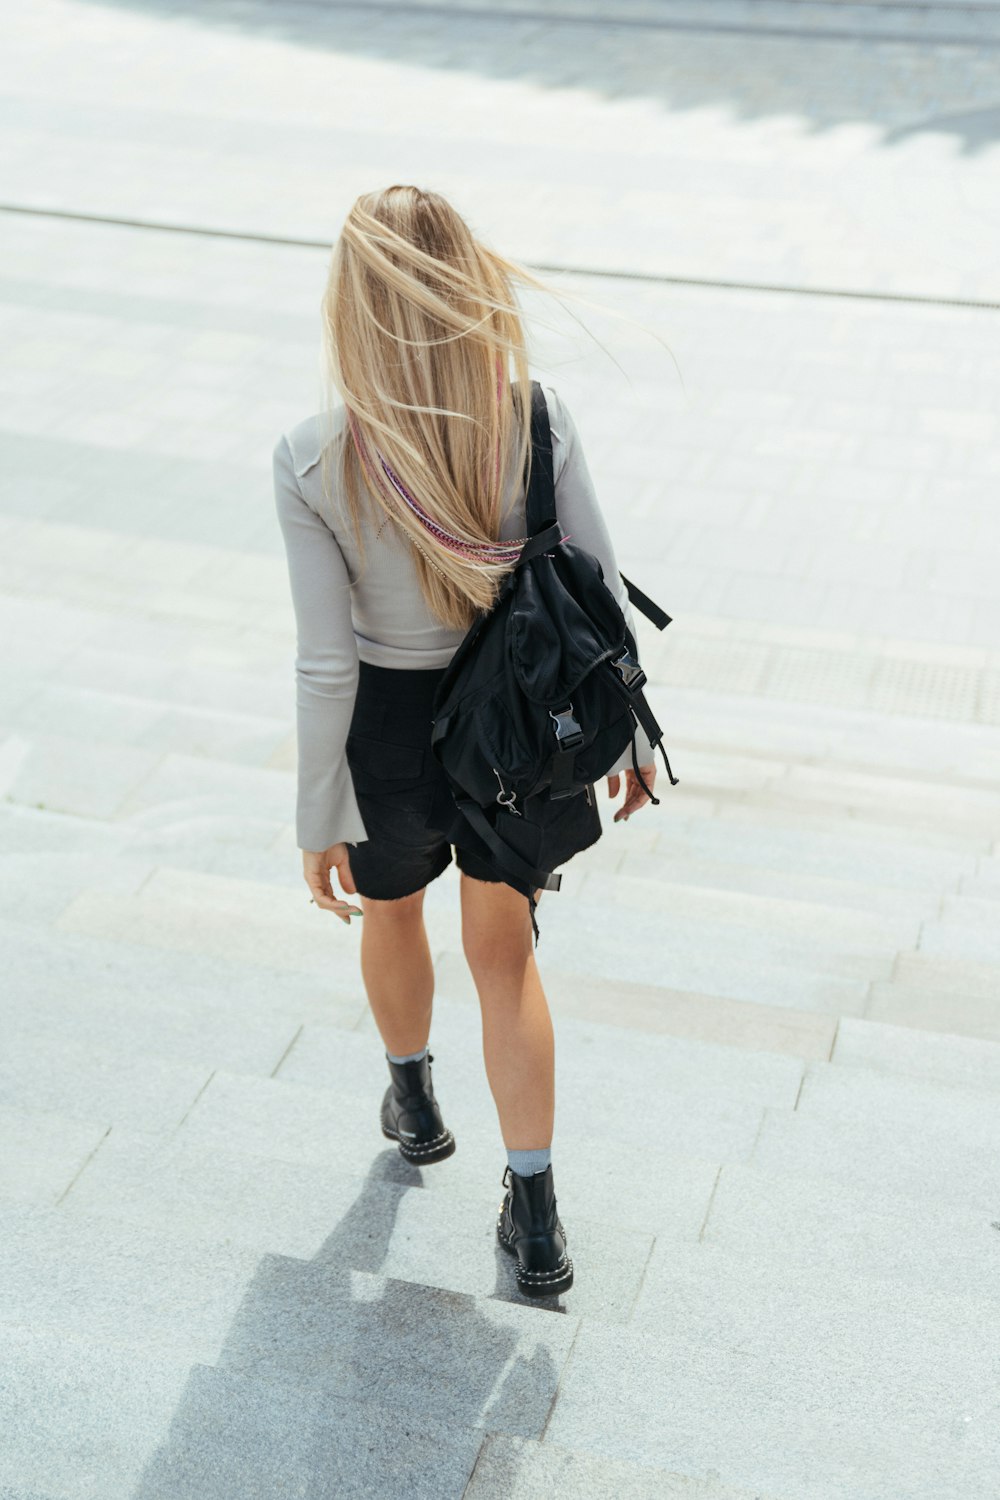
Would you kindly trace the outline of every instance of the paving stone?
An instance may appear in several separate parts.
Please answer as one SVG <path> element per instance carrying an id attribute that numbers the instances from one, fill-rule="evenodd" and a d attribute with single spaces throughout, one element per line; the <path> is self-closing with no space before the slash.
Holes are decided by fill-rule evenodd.
<path id="1" fill-rule="evenodd" d="M 920 951 L 932 957 L 944 958 L 956 961 L 995 965 L 1000 969 L 1000 928 L 985 928 L 977 923 L 964 923 L 958 920 L 943 920 L 939 922 L 925 922 L 921 931 Z"/>
<path id="2" fill-rule="evenodd" d="M 929 1296 L 966 1295 L 991 1301 L 1000 1264 L 1000 1236 L 987 1212 L 926 1196 L 920 1204 L 885 1187 L 842 1181 L 834 1188 L 827 1180 L 762 1172 L 738 1163 L 722 1167 L 702 1234 L 702 1244 L 717 1245 L 776 1268 L 778 1280 L 795 1265 L 800 1278 L 822 1287 L 839 1278 L 864 1278 L 923 1288 Z M 664 1245 L 655 1250 L 644 1279 L 642 1296 L 670 1295 L 670 1249 Z"/>
<path id="3" fill-rule="evenodd" d="M 833 1064 L 867 1068 L 967 1088 L 991 1091 L 1000 1091 L 1000 1045 L 959 1035 L 946 1035 L 848 1017 L 841 1020 L 830 1060 Z"/>
<path id="4" fill-rule="evenodd" d="M 166 1005 L 184 1012 L 192 1023 L 211 1016 L 254 1026 L 259 1017 L 263 1032 L 279 1017 L 296 1025 L 312 1020 L 354 1028 L 367 1006 L 363 985 L 355 972 L 333 968 L 325 975 L 264 966 L 199 952 L 157 951 L 153 960 L 149 948 L 125 939 L 105 939 L 84 933 L 60 931 L 56 939 L 42 923 L 27 925 L 0 919 L 0 937 L 14 993 L 26 997 L 49 994 L 60 996 L 99 991 L 113 1003 L 131 1003 L 139 1010 Z"/>
<path id="5" fill-rule="evenodd" d="M 127 1124 L 146 1131 L 166 1131 L 176 1128 L 208 1082 L 212 1072 L 208 1064 L 179 1064 L 141 1056 L 108 1056 L 104 1047 L 86 1047 L 55 1037 L 14 1036 L 7 1040 L 0 1056 L 0 1096 L 6 1109 L 58 1114 L 83 1121 L 107 1120 L 111 1124 Z"/>
<path id="6" fill-rule="evenodd" d="M 640 1035 L 628 1028 L 563 1016 L 559 1018 L 557 1042 L 557 1087 L 567 1095 L 585 1097 L 596 1128 L 602 1128 L 603 1113 L 627 1097 L 655 1099 L 683 1096 L 794 1107 L 803 1072 L 798 1060 L 761 1050 L 752 1053 L 688 1038 Z M 435 1052 L 435 1081 L 447 1087 L 456 1103 L 465 1104 L 464 1086 L 475 1060 L 477 1075 L 483 1075 L 480 1006 L 436 995 L 432 1027 L 462 1059 L 463 1072 L 452 1066 L 446 1075 L 444 1058 Z M 337 1028 L 305 1027 L 281 1069 L 281 1079 L 317 1086 L 330 1085 L 349 1064 L 344 1039 Z M 372 1074 L 385 1087 L 383 1050 L 375 1043 L 376 1029 L 370 1013 L 358 1031 L 371 1038 Z M 475 1077 L 468 1103 L 478 1108 L 483 1097 L 481 1077 Z"/>
<path id="7" fill-rule="evenodd" d="M 626 1330 L 584 1322 L 574 1343 L 545 1439 L 581 1452 L 662 1467 L 782 1495 L 876 1500 L 888 1492 L 905 1497 L 986 1495 L 1000 1474 L 990 1418 L 996 1302 L 923 1293 L 912 1287 L 879 1286 L 862 1278 L 832 1287 L 828 1280 L 797 1277 L 774 1265 L 700 1246 L 680 1248 L 662 1300 L 641 1299 L 634 1327 Z"/>
<path id="8" fill-rule="evenodd" d="M 356 969 L 357 958 L 347 948 L 358 939 L 337 918 L 310 906 L 305 891 L 162 867 L 156 870 L 132 899 L 125 899 L 96 890 L 84 890 L 64 909 L 55 925 L 57 932 L 85 933 L 97 937 L 141 943 L 152 949 L 202 953 L 306 973 L 322 968 L 336 970 L 339 938 L 343 959 Z"/>
<path id="9" fill-rule="evenodd" d="M 922 949 L 914 953 L 899 953 L 892 974 L 893 982 L 930 988 L 962 998 L 989 1000 L 999 993 L 1000 967 L 992 964 L 933 956 Z"/>
<path id="10" fill-rule="evenodd" d="M 452 1178 L 443 1191 L 424 1191 L 420 1181 L 434 1171 L 399 1171 L 396 1152 L 380 1151 L 368 1162 L 299 1164 L 190 1148 L 179 1138 L 167 1143 L 114 1131 L 74 1186 L 64 1205 L 70 1217 L 95 1213 L 151 1228 L 176 1226 L 204 1238 L 308 1260 L 320 1253 L 332 1234 L 336 1233 L 338 1264 L 419 1284 L 520 1302 L 509 1258 L 495 1240 L 495 1219 L 503 1193 L 495 1173 L 484 1173 L 475 1185 L 468 1177 Z M 563 1193 L 564 1219 L 572 1222 L 572 1254 L 581 1268 L 580 1287 L 574 1289 L 573 1313 L 624 1321 L 631 1310 L 653 1242 L 652 1233 L 620 1226 L 600 1214 L 600 1197 Z M 703 1179 L 697 1210 L 700 1222 L 707 1206 L 709 1186 Z M 668 1217 L 650 1214 L 660 1232 Z M 698 1233 L 693 1214 L 688 1233 Z M 679 1197 L 674 1183 L 668 1196 Z"/>
<path id="11" fill-rule="evenodd" d="M 938 913 L 940 897 L 936 888 L 922 895 L 913 890 L 900 890 L 857 879 L 832 878 L 782 866 L 773 869 L 749 863 L 728 863 L 703 857 L 695 840 L 670 839 L 669 848 L 658 853 L 626 853 L 615 872 L 616 876 L 663 882 L 674 892 L 679 883 L 691 887 L 814 904 L 826 910 L 833 908 L 864 911 L 890 921 L 897 918 L 910 925 Z"/>
<path id="12" fill-rule="evenodd" d="M 67 735 L 39 734 L 32 737 L 31 750 L 7 791 L 7 797 L 24 806 L 39 807 L 85 817 L 112 818 L 124 804 L 130 792 L 149 777 L 160 758 L 159 752 L 132 748 L 126 745 L 90 744 L 86 755 L 81 755 L 78 741 Z"/>
<path id="13" fill-rule="evenodd" d="M 5 1108 L 0 1111 L 0 1131 L 6 1147 L 0 1162 L 0 1197 L 29 1200 L 39 1203 L 53 1203 L 64 1194 L 90 1157 L 100 1146 L 108 1132 L 108 1125 L 28 1109 L 20 1110 Z"/>
<path id="14" fill-rule="evenodd" d="M 638 876 L 672 873 L 673 868 L 684 867 L 688 854 L 697 859 L 719 859 L 729 864 L 777 871 L 785 876 L 849 880 L 905 891 L 940 892 L 972 869 L 976 855 L 944 849 L 915 849 L 911 846 L 888 843 L 866 828 L 856 827 L 842 817 L 827 830 L 782 825 L 769 818 L 765 828 L 736 819 L 698 819 L 675 838 L 671 837 L 663 856 L 628 855 L 621 869 L 630 874 L 630 864 Z"/>
<path id="15" fill-rule="evenodd" d="M 915 1027 L 933 1032 L 956 1033 L 996 1042 L 1000 1041 L 1000 989 L 994 999 L 965 994 L 958 983 L 954 992 L 945 987 L 917 985 L 892 981 L 872 984 L 866 1014 L 870 1019 L 900 1027 Z"/>
<path id="16" fill-rule="evenodd" d="M 975 1092 L 943 1083 L 881 1073 L 866 1068 L 820 1063 L 805 1064 L 805 1074 L 796 1113 L 869 1123 L 875 1130 L 913 1132 L 912 1140 L 919 1141 L 921 1133 L 948 1126 L 969 1145 L 1000 1142 L 1000 1103 L 991 1092 Z"/>
<path id="17" fill-rule="evenodd" d="M 760 1125 L 761 1109 L 754 1105 L 667 1098 L 659 1105 L 657 1134 L 653 1135 L 642 1118 L 605 1140 L 586 1125 L 581 1130 L 560 1106 L 553 1144 L 553 1163 L 568 1209 L 573 1197 L 592 1204 L 599 1193 L 608 1195 L 619 1224 L 655 1232 L 662 1221 L 689 1227 L 702 1217 L 718 1161 L 748 1158 Z M 224 1148 L 237 1138 L 243 1151 L 284 1160 L 321 1163 L 329 1160 L 348 1122 L 351 1149 L 366 1160 L 385 1147 L 377 1119 L 383 1089 L 363 1094 L 346 1085 L 333 1092 L 269 1080 L 242 1077 L 218 1071 L 184 1122 L 183 1135 L 200 1149 Z M 506 1161 L 494 1108 L 486 1106 L 472 1114 L 455 1109 L 444 1086 L 434 1084 L 459 1146 L 454 1156 L 438 1164 L 432 1181 L 446 1183 L 453 1173 L 465 1173 L 458 1156 L 467 1157 L 476 1181 L 499 1182 Z M 586 1154 L 573 1149 L 578 1135 L 587 1142 Z M 654 1196 L 644 1186 L 651 1180 L 664 1187 Z M 628 1200 L 630 1183 L 639 1195 L 631 1207 Z M 694 1166 L 684 1170 L 680 1158 L 696 1158 Z"/>
<path id="18" fill-rule="evenodd" d="M 668 879 L 647 869 L 642 878 L 632 877 L 623 868 L 610 886 L 596 873 L 588 876 L 581 893 L 584 901 L 595 898 L 603 884 L 610 898 L 638 909 L 662 909 L 669 924 L 682 922 L 697 929 L 710 925 L 746 929 L 755 936 L 765 931 L 776 936 L 813 941 L 818 951 L 881 951 L 887 946 L 912 946 L 920 929 L 912 914 L 901 921 L 866 912 L 783 897 L 762 896 L 747 890 L 732 892 L 717 888 L 698 888 L 685 885 L 683 864 L 678 863 Z"/>
<path id="19" fill-rule="evenodd" d="M 490 1426 L 528 1437 L 540 1436 L 563 1364 L 579 1325 L 571 1311 L 540 1320 L 540 1308 L 416 1285 L 344 1267 L 337 1228 L 311 1262 L 207 1242 L 161 1225 L 153 1231 L 106 1218 L 75 1218 L 1 1206 L 5 1297 L 0 1313 L 2 1320 L 104 1342 L 151 1356 L 162 1350 L 235 1373 L 296 1385 L 316 1384 L 352 1401 L 377 1401 L 406 1414 L 473 1425 L 489 1401 Z"/>
<path id="20" fill-rule="evenodd" d="M 766 1111 L 749 1162 L 756 1168 L 780 1175 L 790 1174 L 885 1189 L 886 1193 L 907 1196 L 923 1204 L 928 1198 L 989 1214 L 996 1209 L 996 1150 L 964 1132 L 947 1129 L 938 1123 L 918 1130 L 881 1129 L 869 1119 L 856 1120 Z M 836 1202 L 836 1190 L 831 1186 L 831 1203 Z"/>
<path id="21" fill-rule="evenodd" d="M 701 993 L 669 990 L 656 985 L 625 984 L 559 969 L 546 961 L 542 978 L 553 1016 L 566 1016 L 630 1027 L 645 1033 L 661 1033 L 721 1044 L 750 1051 L 765 1051 L 800 1057 L 828 1058 L 837 1023 L 832 1017 L 759 1003 L 725 999 Z M 445 994 L 475 1004 L 474 986 L 463 954 L 440 950 L 434 954 L 436 995 Z"/>
<path id="22" fill-rule="evenodd" d="M 689 1477 L 624 1461 L 591 1457 L 545 1441 L 538 1443 L 497 1433 L 486 1436 L 463 1500 L 492 1500 L 501 1493 L 510 1500 L 547 1500 L 555 1493 L 571 1494 L 585 1500 L 617 1500 L 622 1495 L 630 1500 L 750 1500 L 749 1493 L 707 1480 Z M 768 1500 L 756 1491 L 753 1500 Z"/>
<path id="23" fill-rule="evenodd" d="M 482 1431 L 471 1425 L 461 1430 L 423 1414 L 419 1422 L 377 1404 L 347 1401 L 325 1386 L 321 1377 L 301 1385 L 265 1382 L 183 1359 L 157 1358 L 25 1330 L 10 1330 L 4 1361 L 18 1399 L 9 1411 L 1 1466 L 19 1483 L 39 1482 L 71 1500 L 132 1500 L 209 1494 L 220 1497 L 268 1497 L 281 1493 L 365 1497 L 398 1482 L 408 1494 L 460 1498 L 482 1439 Z M 60 1391 L 58 1408 L 49 1401 L 53 1389 Z"/>

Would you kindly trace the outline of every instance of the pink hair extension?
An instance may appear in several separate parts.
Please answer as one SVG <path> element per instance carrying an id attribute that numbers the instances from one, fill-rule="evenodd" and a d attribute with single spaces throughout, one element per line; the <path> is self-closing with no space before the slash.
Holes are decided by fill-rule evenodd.
<path id="1" fill-rule="evenodd" d="M 523 537 L 501 543 L 474 543 L 459 537 L 442 526 L 426 512 L 380 453 L 376 453 L 380 467 L 391 488 L 417 517 L 423 526 L 447 551 L 460 560 L 474 566 L 508 566 L 515 563 L 529 538 Z M 348 419 L 353 440 L 363 466 L 383 491 L 387 493 L 386 486 L 371 463 L 367 448 L 352 412 L 348 411 Z M 565 542 L 570 539 L 568 534 L 560 539 Z"/>

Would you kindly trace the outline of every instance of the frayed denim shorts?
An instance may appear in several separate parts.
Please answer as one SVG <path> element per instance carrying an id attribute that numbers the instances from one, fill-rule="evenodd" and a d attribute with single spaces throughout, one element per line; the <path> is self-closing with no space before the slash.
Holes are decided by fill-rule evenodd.
<path id="1" fill-rule="evenodd" d="M 526 883 L 498 872 L 492 853 L 456 807 L 445 775 L 430 745 L 432 700 L 445 668 L 391 668 L 360 661 L 357 693 L 345 750 L 367 838 L 349 846 L 351 870 L 358 893 L 372 899 L 397 899 L 414 893 L 444 872 L 454 857 L 457 867 L 475 879 L 508 885 L 530 897 Z M 566 799 L 567 806 L 547 832 L 544 846 L 531 852 L 549 870 L 600 837 L 602 829 L 592 786 L 588 794 Z"/>

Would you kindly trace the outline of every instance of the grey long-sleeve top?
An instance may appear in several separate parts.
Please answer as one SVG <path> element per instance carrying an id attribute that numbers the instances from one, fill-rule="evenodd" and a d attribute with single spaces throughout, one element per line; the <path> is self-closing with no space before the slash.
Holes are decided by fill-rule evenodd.
<path id="1" fill-rule="evenodd" d="M 361 527 L 366 546 L 366 566 L 362 569 L 346 504 L 335 492 L 332 503 L 324 494 L 320 473 L 322 444 L 345 437 L 345 410 L 335 411 L 333 427 L 317 413 L 282 434 L 273 450 L 275 501 L 284 539 L 297 632 L 295 667 L 298 780 L 296 816 L 296 843 L 302 850 L 321 851 L 340 841 L 358 843 L 368 838 L 344 750 L 359 681 L 359 660 L 399 668 L 435 668 L 447 665 L 466 632 L 442 625 L 429 610 L 419 587 L 409 541 L 392 522 L 377 528 L 363 506 Z M 553 465 L 558 518 L 573 542 L 597 556 L 634 636 L 635 621 L 574 423 L 554 389 L 545 386 L 553 443 Z M 526 535 L 524 477 L 513 476 L 504 502 L 500 541 Z M 655 759 L 646 734 L 636 727 L 636 750 L 640 766 Z M 632 765 L 630 745 L 607 774 Z"/>

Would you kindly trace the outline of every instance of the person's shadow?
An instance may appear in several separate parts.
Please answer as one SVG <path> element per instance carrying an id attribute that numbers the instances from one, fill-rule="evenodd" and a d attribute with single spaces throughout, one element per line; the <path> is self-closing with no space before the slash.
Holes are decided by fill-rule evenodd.
<path id="1" fill-rule="evenodd" d="M 132 1500 L 422 1500 L 460 1500 L 487 1432 L 540 1437 L 556 1391 L 557 1367 L 548 1346 L 555 1342 L 560 1363 L 571 1330 L 560 1320 L 539 1317 L 536 1325 L 504 1304 L 521 1299 L 511 1291 L 513 1265 L 497 1243 L 497 1285 L 487 1300 L 380 1276 L 403 1194 L 422 1190 L 419 1170 L 403 1163 L 394 1147 L 377 1155 L 361 1192 L 311 1262 L 276 1254 L 263 1255 L 215 1365 L 193 1367 L 165 1440 L 148 1461 Z M 449 1230 L 442 1215 L 442 1240 Z"/>

